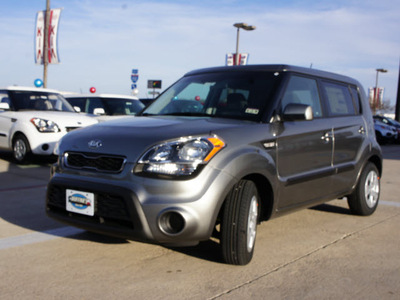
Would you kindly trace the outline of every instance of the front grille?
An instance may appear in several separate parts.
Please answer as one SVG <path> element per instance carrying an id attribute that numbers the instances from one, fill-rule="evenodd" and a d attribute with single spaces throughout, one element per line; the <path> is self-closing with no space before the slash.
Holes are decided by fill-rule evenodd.
<path id="1" fill-rule="evenodd" d="M 103 223 L 110 226 L 124 227 L 130 229 L 134 228 L 127 205 L 124 199 L 120 196 L 107 193 L 95 193 L 95 213 L 93 217 L 77 214 L 66 211 L 66 188 L 59 186 L 51 186 L 48 191 L 47 207 L 52 211 L 62 215 L 69 215 L 74 218 L 84 220 L 91 223 Z"/>
<path id="2" fill-rule="evenodd" d="M 101 154 L 81 153 L 72 152 L 68 152 L 64 154 L 64 162 L 65 166 L 69 168 L 80 169 L 85 169 L 100 172 L 114 173 L 118 173 L 122 171 L 124 166 L 126 162 L 126 158 L 119 156 L 113 156 Z"/>

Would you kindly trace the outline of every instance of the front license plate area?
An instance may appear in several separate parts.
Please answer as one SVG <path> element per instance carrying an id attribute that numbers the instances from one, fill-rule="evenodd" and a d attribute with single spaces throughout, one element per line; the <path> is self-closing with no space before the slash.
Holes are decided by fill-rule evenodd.
<path id="1" fill-rule="evenodd" d="M 92 193 L 81 191 L 67 189 L 66 192 L 66 209 L 67 211 L 81 214 L 85 215 L 92 216 L 94 215 L 95 205 L 94 198 L 94 194 Z"/>

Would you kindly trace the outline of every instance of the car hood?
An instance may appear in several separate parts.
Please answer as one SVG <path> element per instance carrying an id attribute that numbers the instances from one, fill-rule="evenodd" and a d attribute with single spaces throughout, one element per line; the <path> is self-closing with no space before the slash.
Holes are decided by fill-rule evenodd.
<path id="1" fill-rule="evenodd" d="M 102 115 L 100 116 L 94 116 L 98 121 L 99 122 L 103 122 L 113 120 L 125 118 L 131 118 L 135 116 L 131 115 L 111 115 L 113 116 L 107 115 Z"/>
<path id="2" fill-rule="evenodd" d="M 235 127 L 242 127 L 246 124 L 255 124 L 250 122 L 244 121 L 224 119 L 183 117 L 174 117 L 159 116 L 155 117 L 143 117 L 127 118 L 100 123 L 93 126 L 76 131 L 71 132 L 62 138 L 59 147 L 60 153 L 67 151 L 121 155 L 127 157 L 129 161 L 134 162 L 150 147 L 166 141 L 189 136 L 206 136 L 216 134 L 221 131 Z M 89 141 L 96 141 L 99 148 L 89 148 Z"/>
<path id="3" fill-rule="evenodd" d="M 60 127 L 82 127 L 98 123 L 98 121 L 94 118 L 82 115 L 78 113 L 71 112 L 53 111 L 19 111 L 13 114 L 18 119 L 29 120 L 33 118 L 40 118 L 53 121 Z"/>

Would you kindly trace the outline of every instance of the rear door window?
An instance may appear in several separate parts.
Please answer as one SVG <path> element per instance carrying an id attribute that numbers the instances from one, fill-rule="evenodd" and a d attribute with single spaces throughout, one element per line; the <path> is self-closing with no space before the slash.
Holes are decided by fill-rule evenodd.
<path id="1" fill-rule="evenodd" d="M 327 105 L 328 111 L 330 116 L 336 116 L 355 115 L 356 111 L 354 106 L 353 99 L 348 86 L 343 84 L 323 81 L 322 82 L 323 89 L 327 100 Z"/>

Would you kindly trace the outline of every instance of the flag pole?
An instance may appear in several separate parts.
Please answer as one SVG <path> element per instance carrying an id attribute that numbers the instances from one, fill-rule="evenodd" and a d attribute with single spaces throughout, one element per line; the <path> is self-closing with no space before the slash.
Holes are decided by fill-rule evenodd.
<path id="1" fill-rule="evenodd" d="M 48 59 L 48 44 L 49 40 L 48 33 L 48 27 L 50 12 L 50 0 L 46 0 L 46 8 L 44 24 L 44 39 L 43 58 L 43 63 L 44 67 L 43 74 L 43 87 L 47 89 L 47 79 Z"/>

